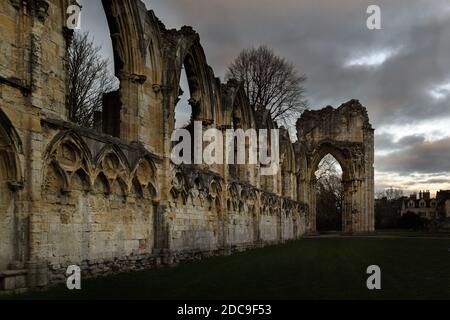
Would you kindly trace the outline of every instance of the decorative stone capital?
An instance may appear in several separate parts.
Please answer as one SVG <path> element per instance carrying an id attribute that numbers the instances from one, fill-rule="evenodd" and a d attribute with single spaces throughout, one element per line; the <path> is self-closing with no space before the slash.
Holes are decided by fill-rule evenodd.
<path id="1" fill-rule="evenodd" d="M 161 86 L 158 84 L 154 84 L 153 83 L 152 88 L 155 93 L 159 93 L 161 90 Z"/>
<path id="2" fill-rule="evenodd" d="M 145 75 L 133 74 L 131 74 L 129 79 L 133 82 L 135 83 L 144 84 L 146 82 L 147 78 Z"/>
<path id="3" fill-rule="evenodd" d="M 125 71 L 121 71 L 118 76 L 120 81 L 124 80 L 127 81 L 131 81 L 132 83 L 136 83 L 143 84 L 146 82 L 147 78 L 145 75 L 135 74 L 136 73 L 131 74 Z"/>
<path id="4" fill-rule="evenodd" d="M 166 92 L 167 92 L 173 89 L 173 87 L 171 86 L 166 86 L 159 84 L 154 84 L 153 83 L 152 88 L 155 93 Z"/>

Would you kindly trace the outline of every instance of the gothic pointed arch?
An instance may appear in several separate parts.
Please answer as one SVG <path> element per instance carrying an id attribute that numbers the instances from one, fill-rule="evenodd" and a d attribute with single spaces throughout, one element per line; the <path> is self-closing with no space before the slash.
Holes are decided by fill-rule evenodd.
<path id="1" fill-rule="evenodd" d="M 222 125 L 228 126 L 232 126 L 235 128 L 241 128 L 245 130 L 252 128 L 256 129 L 256 121 L 254 111 L 251 106 L 242 84 L 231 78 L 226 84 L 222 85 L 222 99 L 223 121 Z"/>
<path id="2" fill-rule="evenodd" d="M 120 147 L 114 144 L 108 144 L 96 155 L 94 163 L 96 172 L 101 172 L 111 181 L 115 180 L 116 178 L 121 177 L 126 180 L 130 177 L 130 166 L 127 158 Z"/>
<path id="3" fill-rule="evenodd" d="M 92 183 L 91 178 L 83 168 L 79 168 L 72 176 L 71 178 L 70 185 L 71 190 L 78 189 L 76 190 L 87 192 L 92 190 Z"/>
<path id="4" fill-rule="evenodd" d="M 242 84 L 232 78 L 225 84 L 221 85 L 222 115 L 221 120 L 218 124 L 223 128 L 233 130 L 236 137 L 240 135 L 236 130 L 242 130 L 245 137 L 245 164 L 237 164 L 239 163 L 228 164 L 228 175 L 233 179 L 256 185 L 256 174 L 257 170 L 255 164 L 249 164 L 250 150 L 257 150 L 257 139 L 251 141 L 250 138 L 253 133 L 255 138 L 257 138 L 257 132 L 251 132 L 250 129 L 255 130 L 257 129 L 255 118 L 254 111 L 251 107 Z M 238 139 L 235 138 L 234 149 L 234 159 L 237 160 L 237 154 L 239 146 L 237 144 Z"/>
<path id="5" fill-rule="evenodd" d="M 161 89 L 162 69 L 159 22 L 152 13 L 147 11 L 144 3 L 140 1 L 128 0 L 102 0 L 111 35 L 114 59 L 115 73 L 120 82 L 120 87 L 117 91 L 106 94 L 104 99 L 106 111 L 103 127 L 107 133 L 127 141 L 138 141 L 141 134 L 148 134 L 148 122 L 144 121 L 139 115 L 144 106 L 148 107 L 148 95 L 156 96 Z"/>
<path id="6" fill-rule="evenodd" d="M 24 260 L 23 252 L 27 244 L 19 239 L 14 237 L 21 231 L 21 227 L 16 222 L 18 218 L 15 211 L 17 195 L 23 187 L 23 177 L 20 158 L 23 154 L 21 139 L 6 114 L 0 108 L 0 270 L 6 269 L 11 262 Z"/>
<path id="7" fill-rule="evenodd" d="M 190 94 L 189 104 L 192 108 L 192 120 L 197 121 L 201 121 L 206 124 L 210 124 L 214 122 L 218 111 L 217 94 L 215 86 L 216 81 L 212 69 L 208 64 L 206 58 L 203 48 L 200 43 L 199 35 L 190 27 L 183 27 L 177 34 L 177 44 L 174 49 L 177 54 L 168 64 L 173 66 L 171 70 L 176 70 L 175 75 L 167 75 L 168 79 L 172 78 L 172 84 L 175 101 L 177 101 L 180 93 L 179 86 L 182 69 L 184 68 L 186 73 Z"/>
<path id="8" fill-rule="evenodd" d="M 157 174 L 157 168 L 153 160 L 149 157 L 143 157 L 137 161 L 131 173 L 131 176 L 135 185 L 138 186 L 138 190 L 141 190 L 143 195 L 147 195 L 154 200 L 159 197 L 159 186 Z"/>
<path id="9" fill-rule="evenodd" d="M 111 192 L 111 186 L 110 182 L 103 172 L 99 172 L 95 178 L 93 188 L 95 193 L 101 193 L 105 195 L 109 195 Z"/>
<path id="10" fill-rule="evenodd" d="M 131 77 L 134 75 L 138 75 L 141 68 L 145 63 L 146 52 L 144 34 L 145 15 L 143 13 L 147 11 L 141 7 L 144 5 L 140 1 L 128 0 L 101 0 L 106 14 L 113 44 L 114 58 L 114 63 L 117 76 Z"/>
<path id="11" fill-rule="evenodd" d="M 84 172 L 83 178 L 85 179 L 88 186 L 92 184 L 91 178 L 93 173 L 92 162 L 92 157 L 89 148 L 83 139 L 76 133 L 70 130 L 66 130 L 58 133 L 48 145 L 44 154 L 44 166 L 51 166 L 58 172 L 62 179 L 63 189 L 70 192 L 72 178 L 77 172 Z M 46 173 L 48 171 L 45 170 L 42 172 Z"/>
<path id="12" fill-rule="evenodd" d="M 3 163 L 4 169 L 5 169 L 3 173 L 11 185 L 12 184 L 22 184 L 23 180 L 22 168 L 21 167 L 19 155 L 23 153 L 22 143 L 19 135 L 12 124 L 7 115 L 0 108 L 0 152 Z"/>
<path id="13" fill-rule="evenodd" d="M 280 147 L 281 165 L 283 169 L 287 172 L 291 173 L 295 173 L 296 169 L 296 163 L 294 149 L 293 144 L 292 144 L 290 139 L 289 134 L 286 129 L 283 128 L 282 132 L 280 135 Z"/>
<path id="14" fill-rule="evenodd" d="M 323 139 L 317 146 L 313 151 L 313 155 L 310 159 L 310 171 L 308 174 L 314 175 L 318 168 L 319 164 L 323 158 L 329 154 L 337 160 L 342 169 L 343 173 L 343 180 L 349 180 L 355 178 L 355 173 L 353 170 L 351 158 L 352 158 L 352 148 L 349 146 L 341 146 L 335 145 L 332 140 L 327 139 Z M 358 148 L 358 146 L 353 146 L 353 148 Z"/>
<path id="15" fill-rule="evenodd" d="M 316 232 L 316 217 L 315 172 L 320 162 L 327 154 L 331 154 L 339 163 L 343 172 L 344 202 L 342 211 L 343 232 L 347 233 L 362 232 L 370 232 L 374 230 L 374 130 L 370 124 L 367 111 L 357 100 L 352 100 L 335 109 L 331 105 L 321 110 L 305 112 L 297 123 L 298 140 L 296 149 L 297 157 L 303 165 L 302 171 L 298 173 L 299 200 L 306 202 L 309 206 L 309 220 L 308 231 Z"/>

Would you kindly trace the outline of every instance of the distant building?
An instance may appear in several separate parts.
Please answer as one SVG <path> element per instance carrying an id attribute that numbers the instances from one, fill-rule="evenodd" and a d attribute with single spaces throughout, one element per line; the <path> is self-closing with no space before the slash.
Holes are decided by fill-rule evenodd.
<path id="1" fill-rule="evenodd" d="M 417 195 L 415 192 L 408 197 L 403 197 L 402 200 L 401 215 L 411 212 L 428 219 L 443 219 L 450 218 L 450 190 L 442 190 L 437 192 L 436 198 L 431 198 L 429 191 L 422 191 Z"/>
<path id="2" fill-rule="evenodd" d="M 416 214 L 424 218 L 429 219 L 433 219 L 438 218 L 437 210 L 437 206 L 438 202 L 437 199 L 431 198 L 429 191 L 420 191 L 418 197 L 416 193 L 411 194 L 409 198 L 403 198 L 403 202 L 401 212 L 401 216 L 409 212 Z"/>

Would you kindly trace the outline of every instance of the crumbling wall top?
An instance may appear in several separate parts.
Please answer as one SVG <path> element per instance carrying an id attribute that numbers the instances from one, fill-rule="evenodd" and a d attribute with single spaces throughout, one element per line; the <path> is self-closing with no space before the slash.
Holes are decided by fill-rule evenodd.
<path id="1" fill-rule="evenodd" d="M 306 110 L 298 121 L 296 126 L 298 134 L 298 139 L 301 141 L 309 140 L 314 130 L 319 131 L 321 136 L 335 137 L 342 140 L 351 139 L 357 135 L 362 137 L 364 132 L 372 132 L 373 130 L 372 126 L 370 123 L 367 110 L 358 100 L 353 99 L 343 104 L 335 109 L 331 105 L 319 110 Z"/>

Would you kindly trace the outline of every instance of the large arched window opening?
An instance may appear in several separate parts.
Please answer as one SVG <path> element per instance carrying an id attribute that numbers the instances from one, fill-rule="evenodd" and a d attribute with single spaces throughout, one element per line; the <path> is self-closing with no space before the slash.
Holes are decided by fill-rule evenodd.
<path id="1" fill-rule="evenodd" d="M 114 55 L 110 32 L 105 12 L 101 0 L 80 1 L 82 8 L 80 18 L 79 29 L 75 30 L 68 52 L 68 89 L 67 106 L 70 120 L 81 126 L 103 131 L 102 118 L 103 110 L 109 108 L 109 104 L 119 100 L 117 91 L 120 85 L 119 79 L 115 76 Z"/>
<path id="2" fill-rule="evenodd" d="M 192 108 L 189 102 L 191 98 L 189 85 L 185 67 L 183 65 L 180 77 L 179 88 L 179 95 L 180 93 L 179 99 L 175 107 L 175 129 L 187 128 L 192 120 Z"/>
<path id="3" fill-rule="evenodd" d="M 194 35 L 197 39 L 197 34 L 189 34 L 193 30 L 189 28 L 184 29 L 187 33 L 180 43 L 178 50 L 181 60 L 176 59 L 174 67 L 181 68 L 179 76 L 180 91 L 178 96 L 181 96 L 181 105 L 176 110 L 184 121 L 189 120 L 187 127 L 193 126 L 195 122 L 201 122 L 204 129 L 212 128 L 217 121 L 215 116 L 219 114 L 216 109 L 218 107 L 219 97 L 214 87 L 216 86 L 216 80 L 211 68 L 207 63 L 203 49 L 200 44 L 199 39 L 191 40 Z M 182 126 L 182 122 L 177 120 L 176 126 Z M 190 114 L 190 119 L 187 118 Z"/>
<path id="4" fill-rule="evenodd" d="M 203 132 L 212 124 L 212 117 L 214 113 L 212 112 L 213 104 L 209 88 L 209 84 L 206 78 L 207 68 L 208 68 L 200 47 L 195 43 L 187 52 L 184 57 L 179 76 L 179 81 L 177 90 L 178 98 L 174 110 L 174 121 L 173 125 L 175 129 L 184 129 L 188 130 L 191 136 L 191 163 L 194 163 L 194 155 L 200 150 L 194 150 L 194 147 L 199 148 L 199 144 L 194 141 L 196 126 L 200 121 Z M 174 146 L 182 141 L 176 141 L 173 144 Z M 201 151 L 204 150 L 206 143 L 204 143 Z"/>
<path id="5" fill-rule="evenodd" d="M 343 180 L 342 181 L 343 172 L 339 162 L 331 154 L 327 154 L 321 160 L 315 173 L 316 183 L 316 227 L 318 232 L 337 231 L 342 231 L 342 219 L 344 195 Z"/>
<path id="6" fill-rule="evenodd" d="M 191 89 L 188 77 L 184 63 L 182 67 L 179 81 L 178 94 L 178 100 L 175 106 L 174 111 L 174 126 L 175 130 L 183 129 L 189 131 L 191 139 L 190 144 L 190 164 L 194 163 L 194 122 L 192 102 Z M 172 148 L 179 143 L 182 143 L 185 138 L 181 138 L 182 140 L 172 142 Z M 184 148 L 181 152 L 180 157 L 184 157 Z"/>
<path id="7" fill-rule="evenodd" d="M 256 186 L 256 180 L 255 176 L 257 168 L 255 161 L 257 157 L 258 145 L 258 132 L 254 129 L 256 128 L 254 116 L 251 109 L 247 98 L 242 87 L 234 87 L 236 89 L 232 104 L 233 105 L 229 119 L 227 115 L 228 127 L 234 132 L 233 143 L 234 148 L 233 153 L 233 163 L 228 163 L 228 173 L 230 178 L 242 182 Z M 228 148 L 232 146 L 227 146 Z"/>

